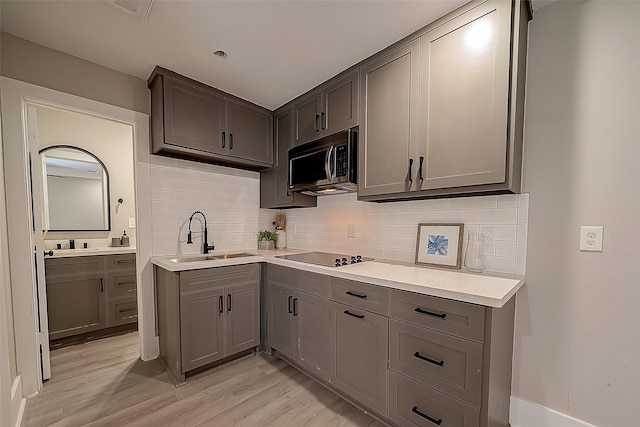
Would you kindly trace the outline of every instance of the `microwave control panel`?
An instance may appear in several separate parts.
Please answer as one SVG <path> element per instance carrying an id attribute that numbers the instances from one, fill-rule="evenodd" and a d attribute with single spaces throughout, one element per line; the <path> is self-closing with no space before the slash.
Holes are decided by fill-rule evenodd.
<path id="1" fill-rule="evenodd" d="M 336 146 L 335 152 L 336 150 L 336 177 L 341 177 L 347 175 L 347 145 Z"/>

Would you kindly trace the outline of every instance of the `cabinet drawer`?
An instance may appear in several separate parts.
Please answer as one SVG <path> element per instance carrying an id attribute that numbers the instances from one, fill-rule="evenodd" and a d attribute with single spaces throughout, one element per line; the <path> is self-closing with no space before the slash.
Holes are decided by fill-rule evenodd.
<path id="1" fill-rule="evenodd" d="M 58 258 L 47 258 L 45 261 L 45 273 L 47 277 L 52 276 L 72 274 L 94 273 L 98 272 L 102 273 L 104 270 L 104 256 L 80 256 L 82 257 Z"/>
<path id="2" fill-rule="evenodd" d="M 135 254 L 123 254 L 119 255 L 110 255 L 106 256 L 106 270 L 110 271 L 113 270 L 135 270 L 136 266 L 136 258 Z"/>
<path id="3" fill-rule="evenodd" d="M 108 320 L 108 326 L 114 326 L 135 322 L 137 321 L 138 313 L 137 299 L 128 299 L 124 300 L 115 300 L 109 301 Z"/>
<path id="4" fill-rule="evenodd" d="M 331 280 L 331 299 L 356 307 L 384 315 L 388 315 L 389 289 L 365 283 L 332 277 Z"/>
<path id="5" fill-rule="evenodd" d="M 253 283 L 260 280 L 260 268 L 259 264 L 245 264 L 242 265 L 212 268 L 197 270 L 184 271 L 180 273 L 180 292 L 185 293 L 220 287 L 231 284 Z"/>
<path id="6" fill-rule="evenodd" d="M 391 290 L 390 313 L 391 317 L 440 331 L 480 342 L 484 342 L 484 327 L 485 311 L 484 307 L 472 304 L 396 290 Z"/>
<path id="7" fill-rule="evenodd" d="M 431 427 L 438 425 L 445 427 L 479 427 L 479 410 L 447 396 L 428 387 L 419 384 L 390 370 L 389 372 L 389 409 L 388 418 L 398 425 L 405 427 Z"/>
<path id="8" fill-rule="evenodd" d="M 111 273 L 106 274 L 106 279 L 108 291 L 108 298 L 115 298 L 129 296 L 135 297 L 137 289 L 136 275 L 135 271 L 133 272 Z"/>
<path id="9" fill-rule="evenodd" d="M 326 275 L 308 272 L 298 269 L 274 265 L 269 265 L 267 275 L 270 282 L 293 288 L 319 296 L 329 298 L 331 292 L 330 287 L 331 277 Z"/>
<path id="10" fill-rule="evenodd" d="M 390 320 L 389 333 L 390 345 L 389 368 L 473 405 L 479 407 L 481 399 L 482 363 L 482 344 L 477 343 L 415 326 L 395 320 Z"/>

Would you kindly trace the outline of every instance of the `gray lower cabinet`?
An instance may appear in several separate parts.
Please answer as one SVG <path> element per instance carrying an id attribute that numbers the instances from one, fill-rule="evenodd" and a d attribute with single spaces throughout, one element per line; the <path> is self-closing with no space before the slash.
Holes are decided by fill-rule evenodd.
<path id="1" fill-rule="evenodd" d="M 151 122 L 152 152 L 169 156 L 232 165 L 260 170 L 271 167 L 273 163 L 273 119 L 272 112 L 261 107 L 160 67 L 156 67 L 148 81 L 148 86 L 151 92 Z"/>
<path id="2" fill-rule="evenodd" d="M 330 378 L 331 384 L 359 402 L 383 416 L 387 416 L 387 369 L 388 347 L 388 318 L 339 303 L 334 303 L 335 339 L 335 361 Z"/>
<path id="3" fill-rule="evenodd" d="M 471 2 L 426 27 L 420 36 L 395 49 L 376 56 L 361 67 L 361 118 L 359 164 L 359 199 L 375 201 L 482 193 L 519 192 L 520 186 L 524 97 L 523 86 L 526 61 L 527 23 L 531 16 L 526 2 L 490 0 Z"/>
<path id="4" fill-rule="evenodd" d="M 177 383 L 184 382 L 186 373 L 192 370 L 260 345 L 260 275 L 261 269 L 259 264 L 242 265 L 176 272 L 155 268 L 157 302 L 158 330 L 160 345 L 160 357 Z"/>
<path id="5" fill-rule="evenodd" d="M 294 111 L 292 105 L 288 105 L 275 112 L 274 117 L 274 161 L 273 168 L 267 170 L 260 173 L 260 208 L 267 208 L 315 207 L 317 204 L 316 197 L 305 195 L 298 192 L 290 192 L 289 186 L 288 150 L 294 146 Z"/>
<path id="6" fill-rule="evenodd" d="M 121 255 L 100 255 L 63 258 L 45 258 L 45 273 L 49 336 L 51 340 L 96 331 L 110 327 L 133 323 L 137 322 L 137 292 L 135 254 L 125 254 Z"/>

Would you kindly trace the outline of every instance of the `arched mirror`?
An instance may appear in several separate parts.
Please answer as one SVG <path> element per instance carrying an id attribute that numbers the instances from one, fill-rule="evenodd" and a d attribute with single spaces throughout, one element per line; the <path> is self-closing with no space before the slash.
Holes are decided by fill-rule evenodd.
<path id="1" fill-rule="evenodd" d="M 42 164 L 44 191 L 44 228 L 49 231 L 110 231 L 109 181 L 107 170 L 101 160 L 91 153 L 83 149 L 71 146 L 59 145 L 45 148 L 39 152 Z"/>

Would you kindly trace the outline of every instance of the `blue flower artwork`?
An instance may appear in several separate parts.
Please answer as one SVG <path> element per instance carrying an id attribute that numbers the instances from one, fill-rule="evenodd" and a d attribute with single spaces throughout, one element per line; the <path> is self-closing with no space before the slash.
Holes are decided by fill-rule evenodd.
<path id="1" fill-rule="evenodd" d="M 432 255 L 436 255 L 447 256 L 448 250 L 448 238 L 443 235 L 429 235 L 428 238 L 427 250 L 427 254 Z"/>

